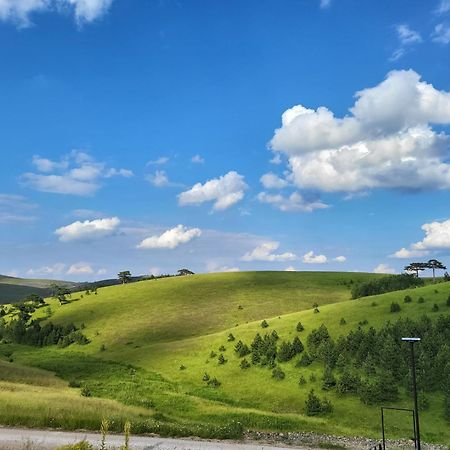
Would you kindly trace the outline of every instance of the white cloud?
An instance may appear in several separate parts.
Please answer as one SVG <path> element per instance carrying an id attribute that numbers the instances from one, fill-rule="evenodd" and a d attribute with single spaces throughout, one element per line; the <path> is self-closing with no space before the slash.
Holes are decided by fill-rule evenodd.
<path id="1" fill-rule="evenodd" d="M 283 162 L 282 161 L 281 157 L 279 153 L 276 153 L 273 157 L 269 162 L 272 164 L 279 165 Z"/>
<path id="2" fill-rule="evenodd" d="M 26 198 L 20 195 L 0 193 L 0 223 L 15 222 L 28 222 L 36 219 L 32 211 L 38 206 L 29 202 Z"/>
<path id="3" fill-rule="evenodd" d="M 285 197 L 280 194 L 268 194 L 265 192 L 260 192 L 257 196 L 258 200 L 262 203 L 270 204 L 274 207 L 284 212 L 311 212 L 316 209 L 323 209 L 329 206 L 325 204 L 320 201 L 306 201 L 301 194 L 297 192 L 293 192 L 289 197 Z"/>
<path id="4" fill-rule="evenodd" d="M 281 189 L 289 185 L 289 184 L 286 180 L 281 178 L 277 175 L 271 172 L 270 172 L 261 176 L 260 181 L 265 188 L 268 189 Z"/>
<path id="5" fill-rule="evenodd" d="M 77 221 L 69 225 L 57 229 L 55 232 L 59 237 L 60 241 L 65 242 L 77 240 L 85 240 L 96 239 L 112 235 L 116 233 L 117 229 L 120 224 L 120 220 L 116 217 L 112 217 L 110 218 L 97 219 L 93 220 Z"/>
<path id="6" fill-rule="evenodd" d="M 0 20 L 16 23 L 18 27 L 23 28 L 28 27 L 32 25 L 31 18 L 32 14 L 47 12 L 60 12 L 66 9 L 73 10 L 76 21 L 80 25 L 84 23 L 91 22 L 105 14 L 112 4 L 112 0 L 0 0 Z"/>
<path id="7" fill-rule="evenodd" d="M 279 247 L 279 242 L 270 241 L 266 241 L 257 246 L 256 248 L 251 251 L 244 254 L 241 258 L 242 261 L 268 261 L 272 262 L 277 261 L 288 261 L 297 259 L 297 256 L 293 253 L 287 252 L 280 254 L 276 254 L 272 252 L 276 251 Z"/>
<path id="8" fill-rule="evenodd" d="M 197 154 L 191 158 L 191 162 L 195 163 L 196 164 L 203 164 L 205 161 L 205 159 L 198 154 Z"/>
<path id="9" fill-rule="evenodd" d="M 411 29 L 407 24 L 399 24 L 401 25 L 397 25 L 396 30 L 401 44 L 403 45 L 407 45 L 422 42 L 422 38 L 419 32 L 416 31 Z"/>
<path id="10" fill-rule="evenodd" d="M 323 264 L 327 262 L 328 260 L 326 256 L 324 255 L 315 255 L 313 251 L 310 251 L 304 255 L 302 261 L 307 264 Z"/>
<path id="11" fill-rule="evenodd" d="M 245 191 L 248 187 L 244 180 L 243 176 L 234 171 L 230 171 L 225 175 L 218 178 L 209 180 L 203 184 L 199 183 L 195 184 L 190 190 L 183 192 L 178 196 L 180 206 L 191 205 L 199 205 L 205 202 L 214 201 L 213 210 L 223 210 L 228 208 L 243 199 Z"/>
<path id="12" fill-rule="evenodd" d="M 420 257 L 424 256 L 428 254 L 428 251 L 422 250 L 407 249 L 404 247 L 389 256 L 393 258 L 403 259 Z"/>
<path id="13" fill-rule="evenodd" d="M 390 61 L 394 62 L 398 60 L 403 57 L 406 53 L 406 49 L 404 47 L 400 47 L 393 52 L 389 59 Z"/>
<path id="14" fill-rule="evenodd" d="M 188 228 L 182 225 L 179 225 L 166 231 L 160 235 L 151 236 L 143 240 L 137 247 L 141 249 L 159 249 L 163 248 L 172 249 L 181 244 L 185 244 L 195 238 L 201 236 L 202 233 L 200 229 L 196 228 Z"/>
<path id="15" fill-rule="evenodd" d="M 168 163 L 170 159 L 168 158 L 170 157 L 162 156 L 154 160 L 152 160 L 148 161 L 147 166 L 154 165 L 164 165 Z"/>
<path id="16" fill-rule="evenodd" d="M 127 169 L 123 169 L 107 168 L 105 163 L 99 162 L 95 162 L 91 156 L 82 151 L 75 150 L 58 161 L 54 161 L 34 155 L 33 159 L 33 163 L 40 173 L 25 173 L 22 177 L 22 181 L 26 186 L 40 191 L 53 193 L 86 196 L 93 195 L 101 186 L 99 182 L 101 178 L 110 178 L 114 176 L 128 177 L 133 176 L 133 172 Z"/>
<path id="17" fill-rule="evenodd" d="M 284 271 L 292 272 L 296 271 L 296 268 L 292 266 L 288 266 L 285 270 L 284 268 Z"/>
<path id="18" fill-rule="evenodd" d="M 34 269 L 28 269 L 27 274 L 31 276 L 41 275 L 52 276 L 57 275 L 61 275 L 64 271 L 66 267 L 66 265 L 62 263 L 57 263 L 50 266 L 44 266 Z"/>
<path id="19" fill-rule="evenodd" d="M 81 262 L 80 263 L 74 264 L 70 266 L 67 272 L 67 275 L 89 275 L 94 273 L 94 271 L 90 264 Z"/>
<path id="20" fill-rule="evenodd" d="M 154 174 L 151 174 L 146 177 L 147 181 L 149 181 L 153 186 L 158 187 L 165 187 L 169 185 L 169 180 L 167 175 L 165 171 L 161 170 L 157 170 Z"/>
<path id="21" fill-rule="evenodd" d="M 445 45 L 450 43 L 450 25 L 442 23 L 435 25 L 434 31 L 431 36 L 433 41 Z"/>
<path id="22" fill-rule="evenodd" d="M 450 0 L 441 0 L 437 9 L 436 8 L 436 13 L 439 14 L 444 14 L 450 11 Z"/>
<path id="23" fill-rule="evenodd" d="M 380 263 L 380 264 L 376 266 L 373 270 L 373 273 L 384 274 L 393 274 L 396 272 L 395 269 L 391 267 L 387 264 Z"/>
<path id="24" fill-rule="evenodd" d="M 301 105 L 295 106 L 282 114 L 282 128 L 276 130 L 271 143 L 272 150 L 288 155 L 292 181 L 300 188 L 310 188 L 330 192 L 351 192 L 379 188 L 406 189 L 450 189 L 450 165 L 447 161 L 450 137 L 443 132 L 435 132 L 430 124 L 450 125 L 450 93 L 436 90 L 433 86 L 422 81 L 416 71 L 391 71 L 385 80 L 377 86 L 359 91 L 354 105 L 350 110 L 351 114 L 338 119 L 324 106 L 316 110 L 308 109 Z"/>
<path id="25" fill-rule="evenodd" d="M 329 7 L 330 7 L 332 0 L 320 0 L 320 7 L 321 9 L 325 9 Z"/>
<path id="26" fill-rule="evenodd" d="M 347 258 L 344 256 L 338 256 L 334 258 L 334 261 L 341 263 L 346 262 Z"/>

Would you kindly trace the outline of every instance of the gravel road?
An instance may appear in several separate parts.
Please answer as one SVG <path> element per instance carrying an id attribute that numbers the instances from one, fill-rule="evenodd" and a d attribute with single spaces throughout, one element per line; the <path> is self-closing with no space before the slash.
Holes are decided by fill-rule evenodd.
<path id="1" fill-rule="evenodd" d="M 78 442 L 84 439 L 96 446 L 100 445 L 100 435 L 95 433 L 81 432 L 67 432 L 23 429 L 17 428 L 6 428 L 0 427 L 0 450 L 53 450 L 59 446 L 68 444 Z M 135 437 L 131 436 L 130 445 L 133 450 L 274 450 L 299 448 L 301 447 L 276 447 L 268 445 L 205 441 L 201 441 L 152 437 Z M 109 435 L 107 439 L 108 448 L 119 448 L 123 443 L 123 436 Z"/>

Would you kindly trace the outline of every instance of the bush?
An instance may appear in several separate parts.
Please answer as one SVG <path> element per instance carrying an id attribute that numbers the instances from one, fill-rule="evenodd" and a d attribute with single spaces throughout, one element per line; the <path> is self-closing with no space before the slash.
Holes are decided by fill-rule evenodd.
<path id="1" fill-rule="evenodd" d="M 378 306 L 377 302 L 373 301 L 371 304 L 372 307 L 374 307 Z"/>
<path id="2" fill-rule="evenodd" d="M 261 323 L 261 327 L 264 328 L 270 327 L 269 326 L 269 325 L 267 321 L 265 320 L 264 319 Z"/>
<path id="3" fill-rule="evenodd" d="M 224 345 L 221 345 L 218 350 L 221 352 L 227 351 L 226 350 L 226 349 Z"/>
<path id="4" fill-rule="evenodd" d="M 73 379 L 69 381 L 68 386 L 72 388 L 80 388 L 81 386 L 80 382 L 76 380 Z"/>
<path id="5" fill-rule="evenodd" d="M 225 364 L 227 361 L 227 360 L 224 356 L 223 354 L 220 354 L 218 358 L 218 364 L 221 365 Z"/>
<path id="6" fill-rule="evenodd" d="M 305 385 L 307 382 L 303 375 L 301 375 L 299 379 L 299 385 Z"/>
<path id="7" fill-rule="evenodd" d="M 296 331 L 299 332 L 304 331 L 304 327 L 302 323 L 300 322 L 299 321 L 296 327 Z M 450 297 L 449 295 L 449 299 L 450 301 Z"/>
<path id="8" fill-rule="evenodd" d="M 343 394 L 350 393 L 354 393 L 358 392 L 359 387 L 360 383 L 360 379 L 358 375 L 353 374 L 346 370 L 339 379 L 336 386 L 338 393 Z"/>
<path id="9" fill-rule="evenodd" d="M 235 338 L 233 334 L 231 332 L 228 336 L 227 341 L 230 342 L 235 341 Z"/>
<path id="10" fill-rule="evenodd" d="M 390 308 L 390 312 L 393 313 L 400 312 L 401 309 L 399 304 L 395 302 L 392 302 Z"/>
<path id="11" fill-rule="evenodd" d="M 432 310 L 433 312 L 437 312 L 439 311 L 439 307 L 438 304 L 434 303 L 433 308 L 432 306 Z"/>
<path id="12" fill-rule="evenodd" d="M 336 385 L 336 380 L 334 376 L 330 367 L 326 367 L 324 373 L 323 377 L 322 390 L 328 390 L 333 389 Z"/>
<path id="13" fill-rule="evenodd" d="M 202 378 L 202 381 L 207 382 L 211 379 L 210 378 L 209 374 L 205 372 Z"/>
<path id="14" fill-rule="evenodd" d="M 363 320 L 358 323 L 359 326 L 363 326 L 368 324 L 368 320 L 366 319 Z"/>
<path id="15" fill-rule="evenodd" d="M 317 306 L 315 309 L 314 307 L 313 313 L 315 313 L 315 314 L 320 312 L 319 308 Z"/>
<path id="16" fill-rule="evenodd" d="M 297 363 L 296 366 L 297 367 L 304 367 L 308 366 L 313 363 L 313 358 L 306 352 L 305 352 Z"/>
<path id="17" fill-rule="evenodd" d="M 84 397 L 91 397 L 92 395 L 92 394 L 89 388 L 85 386 L 85 387 L 82 388 L 80 394 Z"/>
<path id="18" fill-rule="evenodd" d="M 404 303 L 411 303 L 412 301 L 412 299 L 410 295 L 406 295 L 404 298 Z"/>
<path id="19" fill-rule="evenodd" d="M 221 383 L 221 382 L 216 379 L 218 378 L 212 378 L 214 379 L 210 379 L 207 383 L 207 385 L 213 388 L 217 388 L 220 387 Z"/>
<path id="20" fill-rule="evenodd" d="M 212 351 L 211 350 L 210 357 L 211 358 L 215 358 L 217 356 L 216 352 Z"/>
<path id="21" fill-rule="evenodd" d="M 238 355 L 239 357 L 243 357 L 251 353 L 251 352 L 248 346 L 241 341 L 237 341 L 239 342 L 235 345 L 235 351 Z"/>
<path id="22" fill-rule="evenodd" d="M 314 416 L 318 415 L 331 413 L 333 411 L 333 407 L 330 401 L 326 399 L 322 400 L 317 396 L 315 395 L 314 390 L 311 390 L 306 401 L 306 414 L 309 416 Z"/>
<path id="23" fill-rule="evenodd" d="M 422 296 L 418 298 L 418 302 L 419 304 L 423 304 L 425 301 L 425 300 Z"/>
<path id="24" fill-rule="evenodd" d="M 296 336 L 293 341 L 292 344 L 292 351 L 294 354 L 295 355 L 302 353 L 304 350 L 304 346 L 300 339 Z"/>
<path id="25" fill-rule="evenodd" d="M 340 319 L 340 324 L 341 326 L 346 325 L 347 321 L 346 323 L 346 320 L 343 318 Z"/>
<path id="26" fill-rule="evenodd" d="M 181 364 L 179 368 L 179 370 L 184 371 L 182 370 L 186 370 L 187 367 L 185 365 Z"/>
<path id="27" fill-rule="evenodd" d="M 407 289 L 409 288 L 423 286 L 424 284 L 423 279 L 407 274 L 402 274 L 400 275 L 392 275 L 375 279 L 360 283 L 353 287 L 352 292 L 352 298 L 354 299 L 362 297 L 381 294 L 394 291 Z"/>
<path id="28" fill-rule="evenodd" d="M 240 368 L 242 369 L 246 369 L 251 367 L 251 364 L 247 361 L 248 360 L 244 358 L 240 363 Z"/>
<path id="29" fill-rule="evenodd" d="M 279 367 L 275 367 L 272 372 L 272 378 L 276 379 L 277 380 L 282 380 L 285 378 L 285 374 Z"/>
<path id="30" fill-rule="evenodd" d="M 278 356 L 278 361 L 282 362 L 286 362 L 290 360 L 291 360 L 294 355 L 293 351 L 292 346 L 290 343 L 286 342 L 282 342 L 278 351 L 277 358 Z"/>

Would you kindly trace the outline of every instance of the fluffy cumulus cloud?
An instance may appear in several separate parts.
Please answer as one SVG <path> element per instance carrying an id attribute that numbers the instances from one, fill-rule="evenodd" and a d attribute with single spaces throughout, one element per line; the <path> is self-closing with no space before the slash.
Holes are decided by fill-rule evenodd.
<path id="1" fill-rule="evenodd" d="M 344 256 L 338 256 L 334 258 L 334 261 L 341 263 L 342 263 L 346 262 L 347 258 Z"/>
<path id="2" fill-rule="evenodd" d="M 289 185 L 289 183 L 285 180 L 281 178 L 277 175 L 271 172 L 269 172 L 260 177 L 260 181 L 264 187 L 264 188 L 269 189 L 281 189 Z"/>
<path id="3" fill-rule="evenodd" d="M 67 271 L 68 276 L 69 275 L 89 275 L 94 274 L 94 270 L 90 264 L 81 262 L 71 265 Z"/>
<path id="4" fill-rule="evenodd" d="M 133 176 L 133 171 L 125 169 L 108 168 L 105 163 L 96 161 L 88 154 L 82 151 L 74 150 L 59 161 L 55 161 L 35 155 L 32 162 L 37 172 L 29 172 L 22 175 L 22 183 L 31 188 L 44 192 L 85 196 L 93 195 L 101 186 L 101 179 L 118 176 L 127 178 Z"/>
<path id="5" fill-rule="evenodd" d="M 327 262 L 328 258 L 324 255 L 315 255 L 313 251 L 309 251 L 305 255 L 304 254 L 302 259 L 303 263 L 310 264 L 323 264 Z"/>
<path id="6" fill-rule="evenodd" d="M 374 87 L 361 90 L 356 95 L 356 101 L 349 114 L 341 118 L 335 117 L 332 111 L 323 106 L 313 110 L 298 104 L 282 114 L 282 127 L 276 130 L 270 144 L 272 150 L 287 156 L 291 173 L 290 178 L 297 187 L 330 192 L 353 192 L 381 188 L 408 190 L 433 189 L 450 189 L 450 165 L 447 161 L 450 135 L 433 130 L 432 125 L 450 125 L 450 93 L 438 90 L 422 80 L 418 74 L 411 70 L 390 72 L 384 81 Z"/>
<path id="7" fill-rule="evenodd" d="M 421 241 L 411 244 L 410 248 L 402 248 L 393 254 L 391 257 L 400 258 L 404 258 L 419 257 L 427 255 L 430 251 L 449 250 L 450 248 L 450 219 L 441 222 L 437 221 L 423 224 L 421 228 L 424 232 L 425 236 Z"/>
<path id="8" fill-rule="evenodd" d="M 187 243 L 193 239 L 202 235 L 201 229 L 195 228 L 188 228 L 182 225 L 179 225 L 166 231 L 159 235 L 150 236 L 142 241 L 137 247 L 141 249 L 173 249 L 179 246 L 179 245 Z"/>
<path id="9" fill-rule="evenodd" d="M 64 12 L 68 10 L 73 12 L 76 22 L 80 25 L 91 22 L 102 16 L 107 12 L 111 5 L 113 0 L 0 0 L 0 20 L 13 22 L 22 28 L 29 27 L 32 23 L 31 18 L 34 14 L 46 12 Z"/>
<path id="10" fill-rule="evenodd" d="M 64 242 L 80 240 L 89 240 L 101 238 L 115 234 L 120 224 L 119 218 L 115 217 L 98 219 L 93 220 L 77 221 L 57 229 L 55 232 L 59 237 L 60 241 Z"/>
<path id="11" fill-rule="evenodd" d="M 261 192 L 256 196 L 261 203 L 269 204 L 283 212 L 311 212 L 317 209 L 323 209 L 328 207 L 328 205 L 320 201 L 306 201 L 299 192 L 294 192 L 288 196 L 284 196 L 280 194 L 269 194 L 265 192 Z"/>
<path id="12" fill-rule="evenodd" d="M 180 206 L 191 205 L 199 205 L 208 202 L 213 202 L 213 210 L 217 211 L 226 209 L 243 199 L 245 190 L 248 188 L 243 176 L 234 171 L 230 171 L 225 175 L 218 178 L 212 179 L 204 183 L 198 183 L 188 190 L 179 194 L 178 198 Z"/>
<path id="13" fill-rule="evenodd" d="M 394 268 L 388 265 L 389 264 L 380 263 L 380 264 L 376 266 L 373 270 L 373 273 L 384 274 L 393 274 L 396 272 Z"/>
<path id="14" fill-rule="evenodd" d="M 242 261 L 262 261 L 277 262 L 288 261 L 297 259 L 297 257 L 294 253 L 288 252 L 278 254 L 274 253 L 280 246 L 279 242 L 271 241 L 267 241 L 262 243 L 255 248 L 251 251 L 244 254 L 241 258 Z"/>

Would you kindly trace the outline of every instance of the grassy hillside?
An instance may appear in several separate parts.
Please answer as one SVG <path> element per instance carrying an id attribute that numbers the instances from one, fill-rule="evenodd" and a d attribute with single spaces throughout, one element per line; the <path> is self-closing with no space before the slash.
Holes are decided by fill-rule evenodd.
<path id="1" fill-rule="evenodd" d="M 49 299 L 53 315 L 46 321 L 64 324 L 74 322 L 92 342 L 84 347 L 74 344 L 64 349 L 54 346 L 39 348 L 7 344 L 0 346 L 15 362 L 28 366 L 40 367 L 55 372 L 61 379 L 89 388 L 93 396 L 113 399 L 130 407 L 154 411 L 163 423 L 181 424 L 191 430 L 195 424 L 209 424 L 218 428 L 238 419 L 245 427 L 266 430 L 311 430 L 316 432 L 379 437 L 379 407 L 363 405 L 356 395 L 339 396 L 335 391 L 325 393 L 335 406 L 333 414 L 322 417 L 305 416 L 305 401 L 311 387 L 322 396 L 321 387 L 322 366 L 315 361 L 311 366 L 298 368 L 293 361 L 281 364 L 287 378 L 280 381 L 273 380 L 270 369 L 254 366 L 243 371 L 239 366 L 240 360 L 233 350 L 235 342 L 228 342 L 229 333 L 250 344 L 256 333 L 277 331 L 281 340 L 290 340 L 297 335 L 306 343 L 306 335 L 324 322 L 334 338 L 359 327 L 380 326 L 387 321 L 403 317 L 418 318 L 426 313 L 432 317 L 450 313 L 445 301 L 450 294 L 450 282 L 350 301 L 350 289 L 353 283 L 375 276 L 370 274 L 334 273 L 249 272 L 230 274 L 216 274 L 171 278 L 99 289 L 97 295 L 73 295 L 72 302 L 61 307 Z M 442 395 L 429 395 L 430 408 L 422 414 L 422 432 L 428 441 L 450 442 L 450 430 L 442 415 Z M 409 435 L 409 423 L 398 417 L 390 431 L 392 437 Z M 218 389 L 211 388 L 202 381 L 205 372 L 222 382 Z M 219 365 L 216 357 L 210 357 L 212 352 L 225 354 L 227 364 Z M 410 406 L 409 396 L 403 391 L 397 405 Z M 403 309 L 393 315 L 390 310 L 391 301 L 398 301 Z M 295 326 L 300 320 L 306 329 L 298 334 Z M 414 300 L 403 305 L 403 297 L 409 293 Z M 300 374 L 308 381 L 303 387 L 298 385 Z M 48 309 L 37 310 L 36 316 L 44 317 Z M 270 326 L 263 330 L 260 323 L 265 318 Z M 313 303 L 319 304 L 319 313 L 313 313 Z M 14 419 L 5 416 L 1 420 L 11 424 Z M 440 312 L 433 312 L 432 307 L 436 302 Z M 426 298 L 424 303 L 417 303 L 418 296 Z M 341 318 L 345 318 L 347 324 L 341 325 Z"/>
<path id="2" fill-rule="evenodd" d="M 44 297 L 50 296 L 50 285 L 56 283 L 56 284 L 65 285 L 71 288 L 76 287 L 77 283 L 42 279 L 25 279 L 0 275 L 0 304 L 8 303 L 22 300 L 27 296 L 34 293 Z"/>

